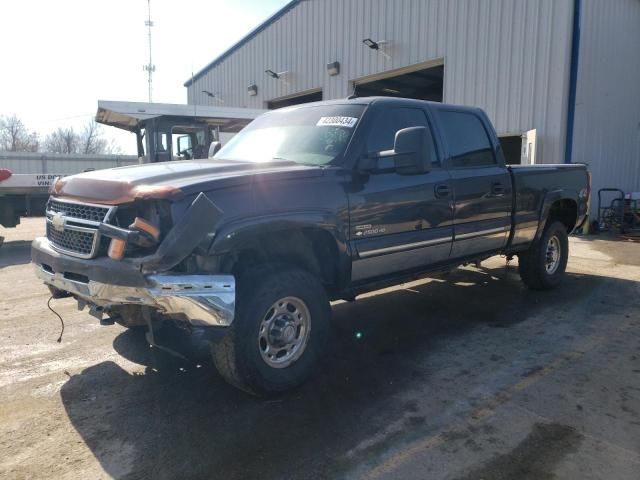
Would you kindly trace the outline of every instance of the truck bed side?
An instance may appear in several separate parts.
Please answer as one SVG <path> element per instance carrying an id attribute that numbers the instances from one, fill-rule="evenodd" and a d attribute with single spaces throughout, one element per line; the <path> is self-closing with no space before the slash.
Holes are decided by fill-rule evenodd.
<path id="1" fill-rule="evenodd" d="M 582 164 L 552 164 L 548 165 L 517 165 L 508 167 L 512 180 L 514 196 L 513 201 L 513 225 L 508 250 L 515 251 L 526 249 L 535 238 L 540 235 L 550 213 L 556 213 L 565 224 L 569 233 L 583 222 L 588 210 L 588 202 L 590 183 L 586 165 Z"/>

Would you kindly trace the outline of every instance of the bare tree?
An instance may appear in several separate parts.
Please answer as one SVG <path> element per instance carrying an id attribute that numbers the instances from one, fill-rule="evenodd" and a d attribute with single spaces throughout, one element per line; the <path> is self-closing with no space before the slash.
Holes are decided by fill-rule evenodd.
<path id="1" fill-rule="evenodd" d="M 72 127 L 66 128 L 59 127 L 46 137 L 44 146 L 46 151 L 51 153 L 66 154 L 72 154 L 79 153 L 80 139 L 78 135 Z"/>
<path id="2" fill-rule="evenodd" d="M 37 152 L 39 149 L 39 141 L 38 134 L 29 130 L 17 115 L 14 114 L 9 116 L 0 116 L 0 150 L 4 151 L 21 152 Z"/>
<path id="3" fill-rule="evenodd" d="M 81 132 L 76 132 L 73 127 L 64 128 L 59 127 L 47 136 L 41 146 L 38 134 L 28 129 L 16 114 L 5 116 L 0 116 L 0 151 L 25 152 L 38 152 L 42 146 L 45 152 L 64 154 L 88 154 L 92 155 L 103 154 L 120 154 L 121 150 L 117 143 L 112 139 L 104 137 L 101 126 L 93 119 L 86 123 Z"/>
<path id="4" fill-rule="evenodd" d="M 88 154 L 100 154 L 105 153 L 106 149 L 107 143 L 101 136 L 101 132 L 100 125 L 93 119 L 86 123 L 80 136 L 81 148 L 81 153 Z"/>
<path id="5" fill-rule="evenodd" d="M 121 154 L 121 149 L 113 139 L 105 139 L 103 133 L 103 127 L 94 120 L 96 119 L 92 119 L 86 123 L 80 136 L 81 146 L 82 146 L 81 153 L 88 154 Z"/>
<path id="6" fill-rule="evenodd" d="M 93 119 L 86 123 L 81 132 L 77 133 L 72 127 L 66 128 L 60 127 L 46 137 L 45 144 L 45 151 L 53 153 L 76 154 L 88 154 L 92 155 L 107 154 L 117 154 L 121 151 L 118 145 L 114 141 L 104 138 L 101 126 Z"/>
<path id="7" fill-rule="evenodd" d="M 105 149 L 104 154 L 119 155 L 123 153 L 123 152 L 121 147 L 114 138 L 110 138 L 108 141 L 107 139 L 105 145 Z"/>

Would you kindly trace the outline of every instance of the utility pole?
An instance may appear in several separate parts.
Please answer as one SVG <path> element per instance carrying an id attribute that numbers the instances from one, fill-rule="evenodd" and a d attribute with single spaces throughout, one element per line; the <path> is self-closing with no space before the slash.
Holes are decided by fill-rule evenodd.
<path id="1" fill-rule="evenodd" d="M 144 24 L 147 26 L 148 32 L 149 62 L 143 68 L 148 74 L 148 100 L 150 104 L 152 101 L 152 76 L 155 71 L 155 66 L 152 61 L 152 34 L 151 29 L 154 25 L 151 19 L 150 6 L 150 1 L 152 0 L 147 0 L 148 6 L 148 17 Z"/>

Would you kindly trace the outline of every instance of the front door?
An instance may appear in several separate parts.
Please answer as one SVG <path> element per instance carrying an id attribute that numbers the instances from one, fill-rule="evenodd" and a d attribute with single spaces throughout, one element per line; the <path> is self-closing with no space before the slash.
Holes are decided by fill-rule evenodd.
<path id="1" fill-rule="evenodd" d="M 401 175 L 393 171 L 363 175 L 356 178 L 349 194 L 351 235 L 352 248 L 358 253 L 352 267 L 352 281 L 356 283 L 374 279 L 387 274 L 414 270 L 448 260 L 452 241 L 452 201 L 449 174 L 440 164 L 429 124 L 424 109 L 399 107 L 378 112 L 366 143 L 366 152 L 378 152 L 393 149 L 395 133 L 404 128 L 424 125 L 429 133 L 432 164 L 432 170 L 428 173 L 412 175 Z"/>
<path id="2" fill-rule="evenodd" d="M 508 239 L 511 223 L 512 196 L 510 175 L 501 158 L 497 159 L 487 127 L 488 122 L 476 113 L 444 107 L 438 107 L 437 111 L 439 127 L 448 152 L 448 158 L 445 163 L 450 173 L 455 201 L 454 216 L 454 239 L 451 258 L 456 259 L 487 253 L 492 253 L 504 247 Z"/>

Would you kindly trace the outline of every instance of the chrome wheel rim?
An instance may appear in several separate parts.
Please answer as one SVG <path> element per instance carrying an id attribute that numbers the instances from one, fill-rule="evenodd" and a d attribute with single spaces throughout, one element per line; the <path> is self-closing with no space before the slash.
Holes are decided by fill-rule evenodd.
<path id="1" fill-rule="evenodd" d="M 303 353 L 306 347 L 311 327 L 311 322 L 309 310 L 305 303 L 297 297 L 285 297 L 274 302 L 263 317 L 258 334 L 258 345 L 261 356 L 267 365 L 274 368 L 285 368 L 295 362 Z"/>
<path id="2" fill-rule="evenodd" d="M 561 246 L 558 237 L 552 236 L 549 240 L 546 250 L 545 266 L 547 273 L 551 275 L 555 273 L 560 265 L 561 253 Z"/>

